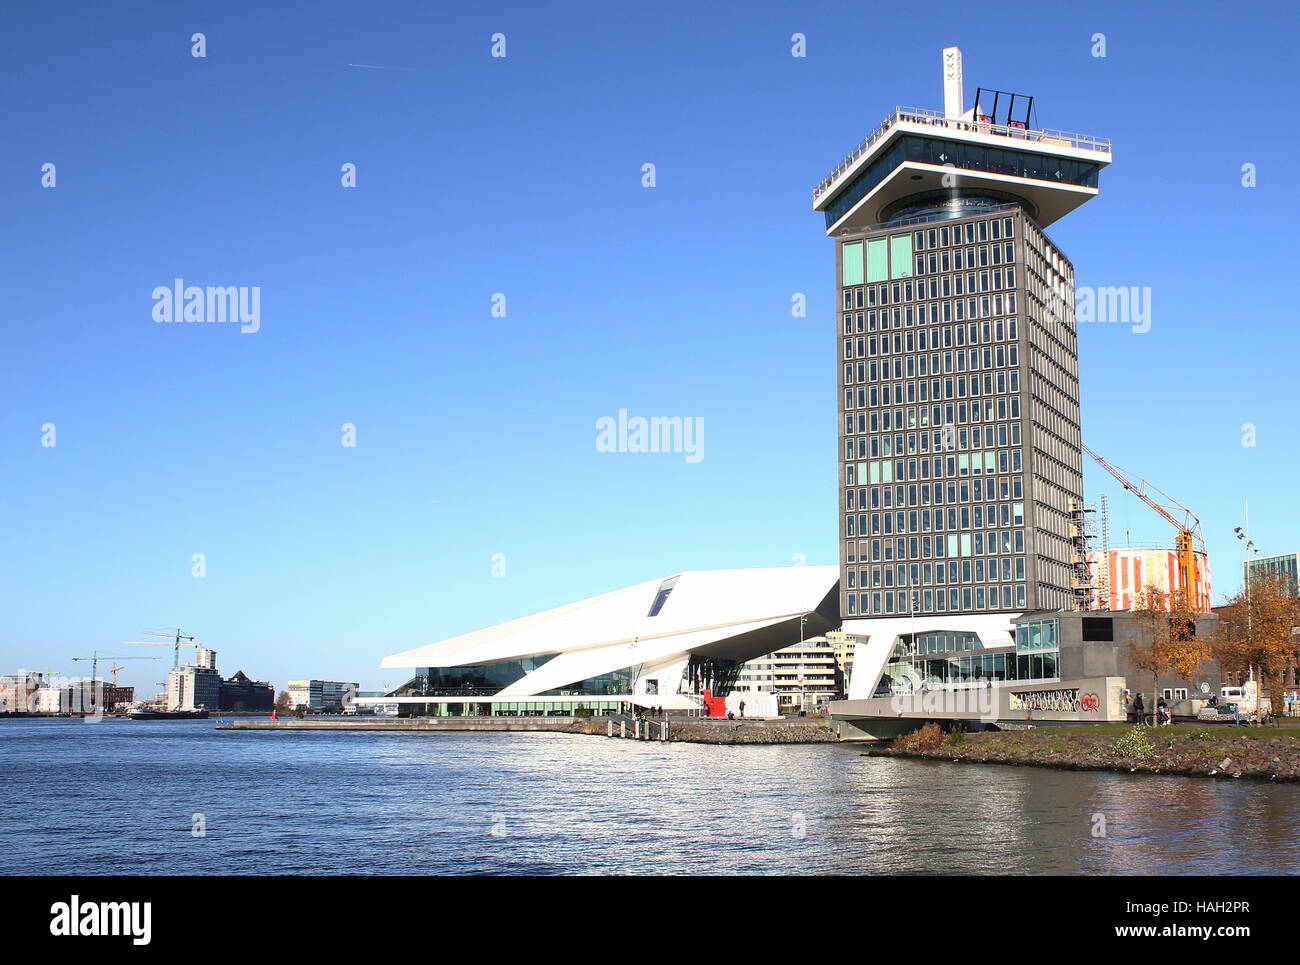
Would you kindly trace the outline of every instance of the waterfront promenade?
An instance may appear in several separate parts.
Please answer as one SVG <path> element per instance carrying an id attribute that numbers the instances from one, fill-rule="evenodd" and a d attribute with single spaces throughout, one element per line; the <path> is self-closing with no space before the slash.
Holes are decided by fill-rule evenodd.
<path id="1" fill-rule="evenodd" d="M 386 718 L 312 717 L 279 720 L 249 719 L 217 723 L 216 730 L 299 732 L 303 731 L 467 733 L 478 732 L 551 732 L 593 736 L 608 736 L 611 718 L 603 717 L 432 717 Z M 733 720 L 683 717 L 668 719 L 669 740 L 678 742 L 714 744 L 797 744 L 833 742 L 838 740 L 825 718 L 790 718 Z M 659 737 L 659 720 L 651 720 L 649 727 L 653 740 Z M 613 728 L 615 736 L 621 734 L 619 723 L 615 718 Z M 627 736 L 633 735 L 633 725 L 627 723 Z"/>

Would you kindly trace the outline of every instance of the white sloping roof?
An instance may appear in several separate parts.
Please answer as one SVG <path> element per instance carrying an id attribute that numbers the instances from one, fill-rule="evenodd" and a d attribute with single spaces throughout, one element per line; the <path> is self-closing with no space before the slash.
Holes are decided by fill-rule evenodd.
<path id="1" fill-rule="evenodd" d="M 683 571 L 505 623 L 384 657 L 380 668 L 450 667 L 482 664 L 542 654 L 564 653 L 534 673 L 540 674 L 558 663 L 554 675 L 567 677 L 560 684 L 590 676 L 592 667 L 622 658 L 624 649 L 634 647 L 636 660 L 616 664 L 610 670 L 680 651 L 694 649 L 816 610 L 838 581 L 837 566 L 791 566 L 787 567 Z M 661 583 L 674 575 L 679 578 L 658 615 L 648 615 Z M 600 649 L 602 659 L 580 660 L 571 652 Z"/>

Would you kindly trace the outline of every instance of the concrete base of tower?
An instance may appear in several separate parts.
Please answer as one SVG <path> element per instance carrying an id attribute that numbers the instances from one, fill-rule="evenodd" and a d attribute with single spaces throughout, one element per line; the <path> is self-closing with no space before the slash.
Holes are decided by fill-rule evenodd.
<path id="1" fill-rule="evenodd" d="M 843 621 L 842 631 L 859 639 L 854 651 L 853 669 L 848 695 L 850 700 L 871 698 L 875 694 L 886 666 L 903 636 L 941 631 L 976 634 L 984 649 L 1014 647 L 1014 619 L 1021 615 L 1018 611 L 997 613 L 972 613 L 948 615 L 908 615 Z"/>
<path id="2" fill-rule="evenodd" d="M 1127 680 L 1121 676 L 1070 680 L 1008 682 L 928 688 L 915 693 L 857 700 L 833 701 L 829 708 L 840 740 L 889 740 L 914 730 L 929 720 L 948 726 L 959 724 L 970 730 L 1055 724 L 1123 722 L 1126 718 L 1125 695 Z"/>

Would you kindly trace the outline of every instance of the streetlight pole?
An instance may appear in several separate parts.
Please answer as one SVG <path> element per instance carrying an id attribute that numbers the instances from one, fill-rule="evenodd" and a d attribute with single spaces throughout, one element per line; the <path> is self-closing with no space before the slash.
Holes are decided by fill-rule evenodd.
<path id="1" fill-rule="evenodd" d="M 1243 566 L 1243 579 L 1247 608 L 1246 618 L 1247 624 L 1247 646 L 1248 652 L 1253 643 L 1253 605 L 1251 591 L 1251 578 L 1248 567 L 1251 552 L 1259 556 L 1259 551 L 1251 539 L 1249 533 L 1249 519 L 1248 500 L 1245 504 L 1245 527 L 1234 527 L 1234 533 L 1239 540 L 1244 542 L 1246 555 Z M 1253 679 L 1253 663 L 1249 668 L 1249 679 Z M 1258 702 L 1258 684 L 1255 698 Z"/>
<path id="2" fill-rule="evenodd" d="M 798 667 L 800 692 L 800 696 L 799 707 L 801 712 L 806 712 L 806 693 L 804 675 L 804 665 L 802 662 L 804 659 L 803 647 L 805 640 L 805 624 L 808 616 L 807 612 L 801 614 L 800 619 L 800 653 L 799 658 L 801 662 Z"/>
<path id="3" fill-rule="evenodd" d="M 915 629 L 915 615 L 917 600 L 917 594 L 914 589 L 909 596 L 910 630 L 911 642 L 914 658 L 919 656 L 919 649 Z"/>

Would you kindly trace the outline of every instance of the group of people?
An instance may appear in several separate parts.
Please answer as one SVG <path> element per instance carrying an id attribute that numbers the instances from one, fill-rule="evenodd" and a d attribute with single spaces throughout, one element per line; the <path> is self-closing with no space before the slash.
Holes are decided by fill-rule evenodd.
<path id="1" fill-rule="evenodd" d="M 1141 723 L 1146 719 L 1143 695 L 1140 691 L 1134 697 L 1128 712 L 1129 720 Z M 1156 720 L 1162 726 L 1169 726 L 1172 722 L 1172 714 L 1171 709 L 1164 698 L 1160 696 L 1157 703 Z"/>

